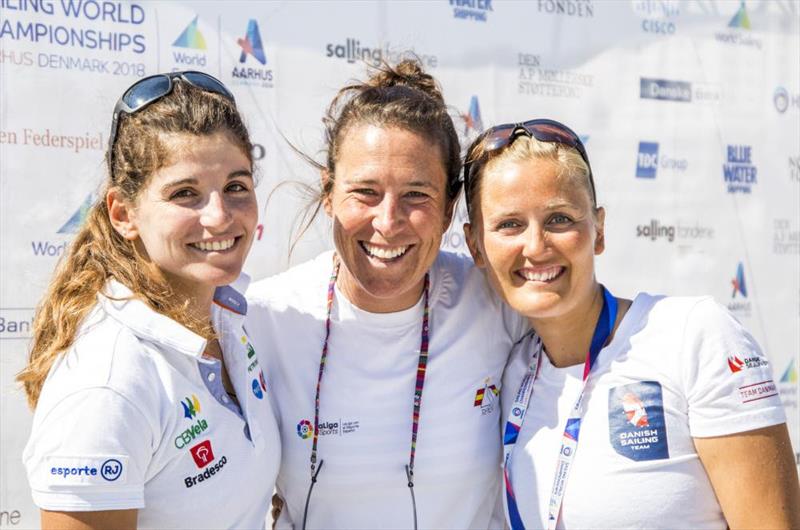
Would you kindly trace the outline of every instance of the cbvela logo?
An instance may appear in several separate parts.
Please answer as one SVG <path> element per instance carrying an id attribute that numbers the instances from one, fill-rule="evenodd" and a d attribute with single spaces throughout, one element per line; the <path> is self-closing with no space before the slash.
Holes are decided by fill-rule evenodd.
<path id="1" fill-rule="evenodd" d="M 773 104 L 777 112 L 781 114 L 785 113 L 791 108 L 794 110 L 800 109 L 800 93 L 790 94 L 786 88 L 780 86 L 775 89 L 773 96 Z"/>
<path id="2" fill-rule="evenodd" d="M 757 168 L 752 161 L 752 147 L 748 145 L 728 145 L 726 151 L 727 159 L 727 163 L 723 164 L 723 174 L 728 193 L 751 193 L 753 185 L 757 184 Z"/>
<path id="3" fill-rule="evenodd" d="M 536 6 L 539 12 L 544 14 L 582 18 L 590 18 L 594 16 L 594 9 L 593 0 L 536 0 Z"/>
<path id="4" fill-rule="evenodd" d="M 196 395 L 192 393 L 191 397 L 186 397 L 181 403 L 183 410 L 183 416 L 191 421 L 201 410 L 201 406 L 199 401 Z"/>
<path id="5" fill-rule="evenodd" d="M 180 433 L 174 440 L 174 445 L 177 449 L 181 449 L 192 443 L 195 439 L 203 434 L 208 428 L 208 424 L 206 420 L 201 418 Z"/>
<path id="6" fill-rule="evenodd" d="M 50 484 L 102 484 L 111 482 L 118 483 L 126 483 L 126 471 L 127 456 L 91 457 L 65 457 L 55 456 L 48 459 L 50 466 L 49 470 Z"/>
<path id="7" fill-rule="evenodd" d="M 697 223 L 691 224 L 686 224 L 680 221 L 675 224 L 664 224 L 663 221 L 656 219 L 651 219 L 649 224 L 636 225 L 636 237 L 641 238 L 648 239 L 654 242 L 663 239 L 670 243 L 675 242 L 682 244 L 687 244 L 693 241 L 704 240 L 710 240 L 714 238 L 714 229 Z"/>
<path id="8" fill-rule="evenodd" d="M 787 218 L 778 218 L 773 221 L 774 226 L 773 245 L 773 253 L 777 255 L 796 255 L 800 254 L 800 230 L 794 220 Z"/>
<path id="9" fill-rule="evenodd" d="M 746 285 L 743 263 L 739 262 L 737 266 L 735 276 L 731 281 L 732 289 L 731 300 L 727 306 L 728 310 L 738 316 L 750 316 L 751 312 L 751 303 L 747 300 L 748 294 L 747 283 Z"/>
<path id="10" fill-rule="evenodd" d="M 715 33 L 715 39 L 719 42 L 730 45 L 744 46 L 756 48 L 760 50 L 762 47 L 762 41 L 747 33 L 752 29 L 745 1 L 741 0 L 738 8 L 736 12 L 727 24 L 728 30 Z"/>
<path id="11" fill-rule="evenodd" d="M 219 472 L 227 464 L 227 460 L 226 456 L 222 456 L 215 464 L 209 466 L 215 459 L 210 440 L 206 440 L 194 446 L 189 451 L 198 469 L 207 466 L 200 474 L 184 477 L 184 483 L 186 488 L 190 488 L 211 478 Z"/>
<path id="12" fill-rule="evenodd" d="M 247 27 L 245 36 L 237 39 L 237 43 L 240 48 L 239 66 L 234 66 L 231 73 L 234 83 L 271 88 L 273 84 L 273 70 L 262 67 L 268 63 L 264 49 L 258 23 L 255 19 L 250 19 Z M 257 66 L 252 66 L 252 61 L 256 62 Z"/>
<path id="13" fill-rule="evenodd" d="M 652 179 L 656 178 L 659 167 L 664 171 L 672 173 L 684 173 L 688 168 L 688 162 L 686 159 L 678 158 L 666 155 L 659 156 L 659 142 L 640 142 L 637 155 L 637 159 L 636 178 L 643 178 Z"/>
<path id="14" fill-rule="evenodd" d="M 632 5 L 633 12 L 642 19 L 640 26 L 641 30 L 646 33 L 653 33 L 663 35 L 671 35 L 675 34 L 677 27 L 675 19 L 680 16 L 680 5 L 678 0 L 633 0 Z"/>
<path id="15" fill-rule="evenodd" d="M 180 50 L 172 50 L 173 61 L 179 66 L 206 67 L 208 62 L 206 53 L 207 47 L 206 41 L 198 26 L 198 17 L 196 16 L 186 27 L 183 31 L 172 44 L 173 48 L 180 48 Z"/>
<path id="16" fill-rule="evenodd" d="M 457 19 L 469 20 L 481 22 L 487 22 L 488 14 L 494 11 L 492 3 L 493 0 L 449 0 L 449 4 L 453 9 L 453 17 Z"/>
<path id="17" fill-rule="evenodd" d="M 692 85 L 688 82 L 682 81 L 648 78 L 641 77 L 640 80 L 640 98 L 666 101 L 687 102 L 692 102 Z"/>
<path id="18" fill-rule="evenodd" d="M 728 356 L 727 363 L 731 373 L 737 373 L 745 370 L 770 366 L 767 359 L 755 352 L 751 354 L 733 354 Z"/>
<path id="19" fill-rule="evenodd" d="M 568 70 L 546 67 L 540 55 L 527 53 L 518 53 L 518 93 L 525 95 L 575 99 L 581 98 L 585 92 L 594 87 L 594 76 L 577 70 Z"/>

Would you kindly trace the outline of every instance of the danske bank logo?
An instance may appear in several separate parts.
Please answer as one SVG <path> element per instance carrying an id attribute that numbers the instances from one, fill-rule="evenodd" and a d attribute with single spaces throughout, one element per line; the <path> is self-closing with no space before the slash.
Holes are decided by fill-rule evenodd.
<path id="1" fill-rule="evenodd" d="M 692 102 L 692 86 L 689 82 L 660 79 L 646 78 L 642 77 L 640 80 L 640 98 L 647 99 L 664 100 L 682 102 Z"/>

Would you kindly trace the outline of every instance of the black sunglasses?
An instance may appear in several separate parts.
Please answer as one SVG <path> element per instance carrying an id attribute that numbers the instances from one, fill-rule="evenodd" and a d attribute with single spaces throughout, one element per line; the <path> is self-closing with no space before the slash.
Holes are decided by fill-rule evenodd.
<path id="1" fill-rule="evenodd" d="M 121 114 L 134 114 L 171 93 L 174 86 L 174 80 L 180 80 L 200 89 L 220 95 L 235 103 L 233 94 L 225 87 L 223 83 L 211 75 L 197 71 L 181 71 L 170 73 L 158 74 L 141 79 L 129 87 L 123 94 L 116 104 L 114 109 L 108 147 L 108 158 L 109 168 L 113 170 L 113 149 L 118 131 Z"/>
<path id="2" fill-rule="evenodd" d="M 586 149 L 577 134 L 564 124 L 550 119 L 534 119 L 521 123 L 514 123 L 504 124 L 492 127 L 479 136 L 468 149 L 464 169 L 463 177 L 465 189 L 468 198 L 472 184 L 472 171 L 477 161 L 473 159 L 474 152 L 479 145 L 483 144 L 483 154 L 480 158 L 485 159 L 513 143 L 520 136 L 535 137 L 538 141 L 559 143 L 575 149 L 579 153 L 589 169 L 589 180 L 593 205 L 596 205 L 596 194 L 593 176 Z"/>

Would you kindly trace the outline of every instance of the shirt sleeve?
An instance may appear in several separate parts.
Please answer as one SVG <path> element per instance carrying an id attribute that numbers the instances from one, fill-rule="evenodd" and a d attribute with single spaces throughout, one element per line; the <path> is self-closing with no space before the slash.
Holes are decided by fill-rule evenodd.
<path id="1" fill-rule="evenodd" d="M 704 298 L 696 303 L 688 313 L 682 350 L 684 387 L 687 395 L 690 433 L 694 437 L 710 437 L 738 433 L 779 424 L 786 421 L 778 389 L 773 379 L 770 363 L 755 340 L 727 310 L 710 298 Z"/>
<path id="2" fill-rule="evenodd" d="M 139 509 L 144 507 L 144 485 L 146 472 L 157 444 L 154 440 L 152 427 L 138 407 L 128 399 L 111 388 L 97 387 L 80 390 L 64 398 L 47 411 L 36 411 L 45 415 L 35 426 L 24 457 L 34 502 L 39 508 L 56 511 L 95 511 L 125 509 Z"/>

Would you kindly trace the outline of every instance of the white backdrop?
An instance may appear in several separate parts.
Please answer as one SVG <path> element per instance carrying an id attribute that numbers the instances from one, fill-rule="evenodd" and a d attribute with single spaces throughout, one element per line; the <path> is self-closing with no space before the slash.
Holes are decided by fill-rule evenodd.
<path id="1" fill-rule="evenodd" d="M 277 184 L 290 181 L 312 182 L 318 177 L 290 151 L 282 135 L 312 154 L 322 147 L 321 115 L 339 86 L 364 74 L 364 63 L 413 49 L 440 82 L 466 139 L 492 124 L 547 116 L 565 122 L 584 137 L 596 176 L 599 202 L 607 208 L 607 250 L 599 260 L 599 278 L 617 295 L 632 298 L 640 290 L 684 295 L 709 293 L 728 306 L 758 339 L 771 361 L 777 387 L 786 405 L 795 449 L 800 447 L 797 376 L 800 352 L 800 6 L 795 0 L 501 0 L 222 2 L 55 0 L 0 0 L 0 363 L 0 528 L 33 528 L 39 524 L 20 459 L 32 418 L 12 378 L 24 364 L 33 310 L 58 259 L 78 227 L 103 175 L 102 159 L 113 105 L 123 89 L 140 77 L 173 69 L 203 69 L 230 85 L 253 133 L 260 177 L 261 227 L 245 270 L 258 279 L 329 248 L 328 224 L 320 221 L 288 257 L 291 232 L 305 199 L 289 186 L 281 187 L 266 201 Z M 463 208 L 444 246 L 463 250 Z"/>

